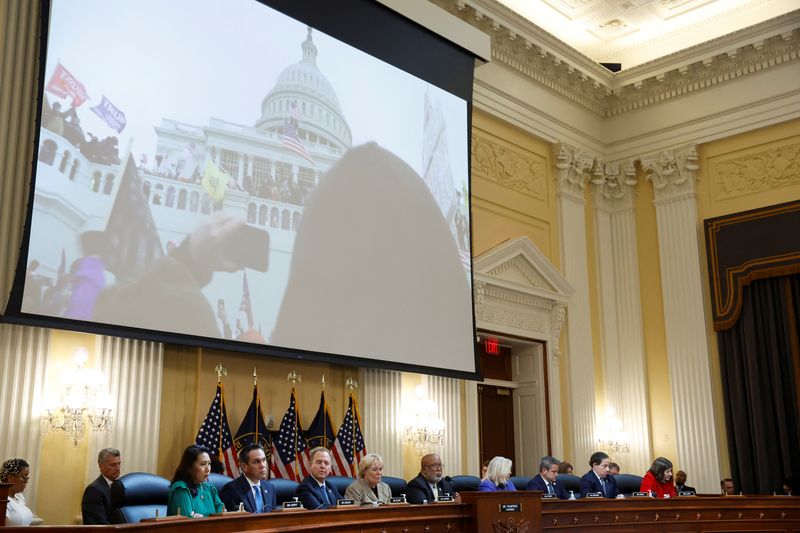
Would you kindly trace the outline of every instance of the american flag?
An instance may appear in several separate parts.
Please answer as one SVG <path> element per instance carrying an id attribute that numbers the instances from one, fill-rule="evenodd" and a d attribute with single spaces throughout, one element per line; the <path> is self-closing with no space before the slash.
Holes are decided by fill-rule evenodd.
<path id="1" fill-rule="evenodd" d="M 272 455 L 270 470 L 273 478 L 286 478 L 299 481 L 309 475 L 308 466 L 304 460 L 305 455 L 303 451 L 308 447 L 301 427 L 300 419 L 295 397 L 295 389 L 292 388 L 289 408 L 282 420 L 277 435 L 273 436 Z"/>
<path id="2" fill-rule="evenodd" d="M 225 467 L 226 475 L 233 477 L 238 470 L 233 445 L 233 440 L 226 413 L 222 383 L 218 383 L 214 399 L 196 437 L 196 444 L 208 450 L 210 455 L 220 458 Z"/>
<path id="3" fill-rule="evenodd" d="M 286 118 L 284 126 L 284 132 L 283 145 L 287 148 L 302 156 L 314 166 L 315 162 L 307 151 L 301 139 L 299 138 L 297 130 L 297 120 L 293 118 Z"/>
<path id="4" fill-rule="evenodd" d="M 351 393 L 347 411 L 332 448 L 332 468 L 334 475 L 355 478 L 357 465 L 367 452 L 365 443 L 360 424 L 360 419 L 356 401 Z"/>

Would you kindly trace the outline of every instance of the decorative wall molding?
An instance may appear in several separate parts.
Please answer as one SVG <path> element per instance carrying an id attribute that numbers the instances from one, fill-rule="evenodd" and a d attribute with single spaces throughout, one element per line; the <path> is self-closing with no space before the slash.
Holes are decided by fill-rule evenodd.
<path id="1" fill-rule="evenodd" d="M 793 143 L 759 152 L 712 162 L 707 171 L 715 200 L 725 200 L 760 192 L 800 184 L 800 143 Z"/>
<path id="2" fill-rule="evenodd" d="M 762 70 L 775 68 L 787 62 L 797 61 L 800 54 L 800 35 L 797 11 L 639 66 L 617 75 L 613 74 L 495 0 L 430 0 L 436 5 L 491 36 L 493 59 L 518 72 L 527 78 L 601 117 L 612 117 L 736 80 Z"/>
<path id="3" fill-rule="evenodd" d="M 544 200 L 547 171 L 545 160 L 521 149 L 516 149 L 494 141 L 473 130 L 472 141 L 472 171 L 474 175 L 480 176 L 495 182 L 504 187 L 524 195 Z"/>
<path id="4" fill-rule="evenodd" d="M 556 170 L 556 179 L 559 195 L 565 195 L 578 202 L 585 202 L 584 193 L 587 183 L 591 182 L 594 176 L 599 173 L 596 155 L 588 154 L 577 148 L 564 143 L 556 143 L 553 148 L 553 153 Z"/>

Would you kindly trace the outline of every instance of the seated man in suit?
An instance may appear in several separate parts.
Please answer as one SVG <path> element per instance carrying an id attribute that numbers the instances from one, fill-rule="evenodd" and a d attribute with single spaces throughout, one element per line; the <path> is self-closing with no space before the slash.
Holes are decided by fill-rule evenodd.
<path id="1" fill-rule="evenodd" d="M 560 462 L 552 456 L 546 456 L 541 458 L 539 468 L 540 474 L 531 479 L 526 486 L 526 490 L 538 490 L 548 494 L 554 494 L 560 499 L 564 500 L 569 499 L 569 495 L 565 488 L 557 482 L 557 478 Z"/>
<path id="2" fill-rule="evenodd" d="M 619 492 L 614 477 L 609 474 L 609 456 L 603 452 L 595 452 L 591 457 L 589 462 L 591 470 L 584 475 L 581 479 L 580 490 L 583 497 L 590 493 L 599 493 L 608 498 L 614 498 L 623 497 Z"/>
<path id="3" fill-rule="evenodd" d="M 297 486 L 296 495 L 300 500 L 305 508 L 310 510 L 325 509 L 337 506 L 337 500 L 342 498 L 341 494 L 325 481 L 331 472 L 331 456 L 329 450 L 321 445 L 311 450 L 310 455 L 310 474 Z"/>
<path id="4" fill-rule="evenodd" d="M 257 443 L 252 443 L 245 446 L 239 451 L 238 457 L 241 476 L 227 483 L 220 492 L 219 496 L 227 511 L 238 511 L 241 503 L 244 510 L 250 513 L 270 512 L 276 508 L 275 489 L 266 479 L 268 474 L 266 455 L 263 447 Z"/>
<path id="5" fill-rule="evenodd" d="M 419 475 L 408 482 L 406 499 L 409 503 L 414 504 L 431 503 L 437 501 L 441 495 L 448 495 L 453 496 L 455 502 L 460 503 L 460 495 L 454 491 L 449 480 L 443 477 L 443 466 L 440 456 L 433 454 L 428 454 L 421 458 L 421 469 Z"/>
<path id="6" fill-rule="evenodd" d="M 696 488 L 686 485 L 687 475 L 684 471 L 680 470 L 675 474 L 675 488 L 678 493 L 691 491 L 696 493 Z"/>
<path id="7" fill-rule="evenodd" d="M 121 468 L 121 454 L 119 450 L 114 448 L 105 448 L 98 453 L 98 464 L 101 475 L 90 484 L 84 491 L 81 503 L 82 516 L 84 525 L 107 525 L 112 523 L 111 508 L 111 496 L 110 485 L 120 476 Z"/>

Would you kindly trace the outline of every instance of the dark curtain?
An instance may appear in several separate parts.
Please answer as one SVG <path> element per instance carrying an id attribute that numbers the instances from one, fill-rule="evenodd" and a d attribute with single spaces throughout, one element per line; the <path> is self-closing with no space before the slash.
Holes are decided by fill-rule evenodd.
<path id="1" fill-rule="evenodd" d="M 798 375 L 800 356 L 798 317 L 800 313 L 800 274 L 754 281 L 744 289 L 741 314 L 738 321 L 729 329 L 718 333 L 722 377 L 732 474 L 738 490 L 746 494 L 769 494 L 780 490 L 784 478 L 794 478 L 795 485 L 800 478 L 800 409 L 798 401 Z"/>

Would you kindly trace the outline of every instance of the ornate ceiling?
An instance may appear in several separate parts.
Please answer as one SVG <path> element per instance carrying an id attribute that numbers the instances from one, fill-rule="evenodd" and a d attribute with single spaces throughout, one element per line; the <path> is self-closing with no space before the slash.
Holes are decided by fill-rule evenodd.
<path id="1" fill-rule="evenodd" d="M 620 63 L 624 70 L 740 30 L 778 16 L 797 10 L 800 5 L 796 0 L 498 0 L 503 4 L 596 62 Z"/>

